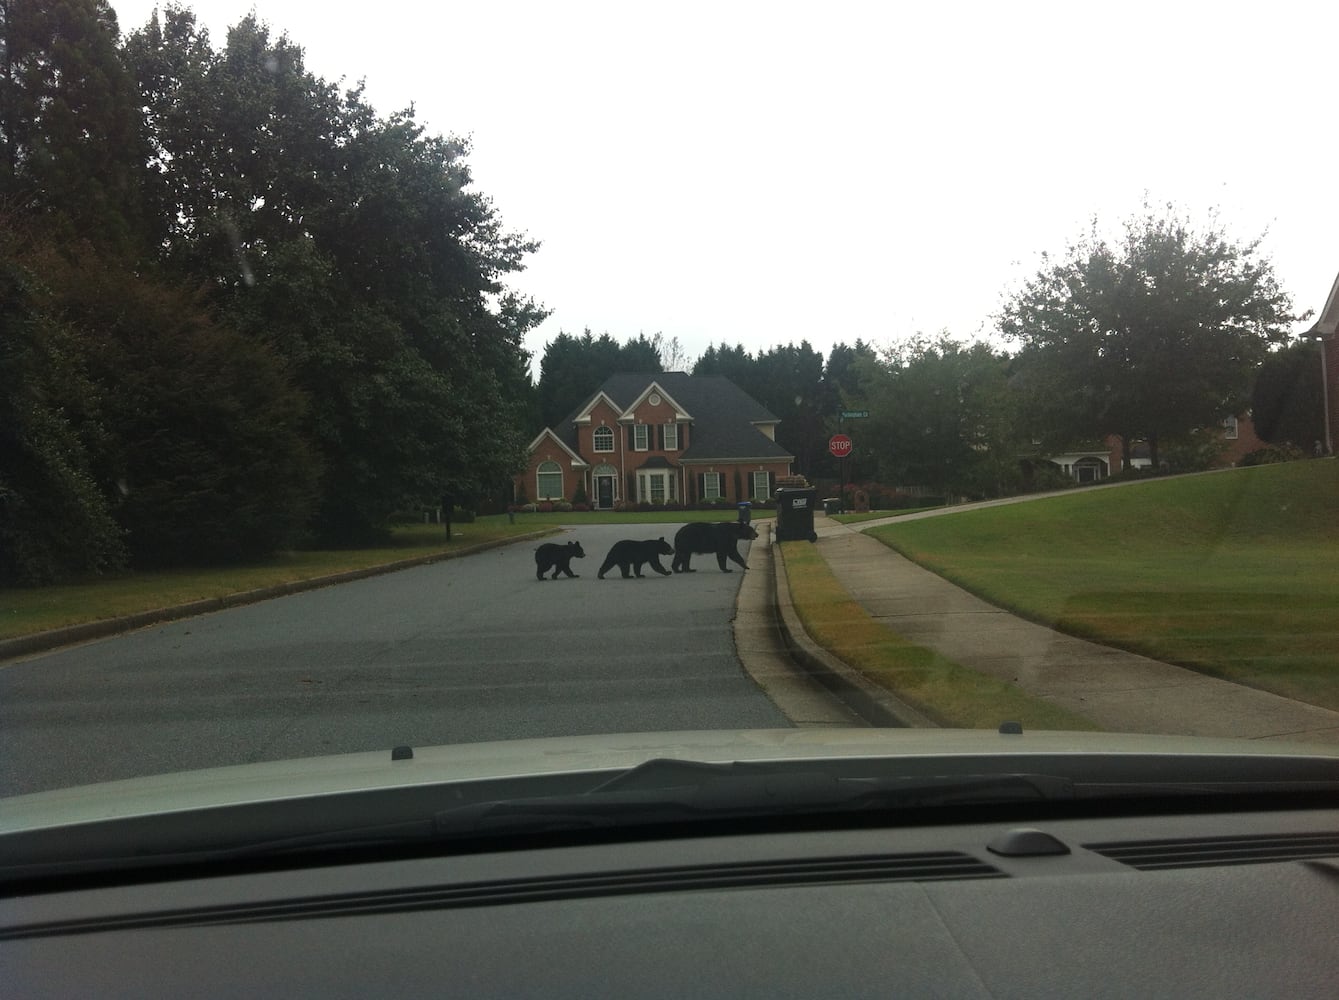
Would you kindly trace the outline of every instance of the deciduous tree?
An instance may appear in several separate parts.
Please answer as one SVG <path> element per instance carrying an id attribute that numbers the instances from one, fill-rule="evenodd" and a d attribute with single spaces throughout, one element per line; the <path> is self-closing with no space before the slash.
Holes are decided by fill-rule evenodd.
<path id="1" fill-rule="evenodd" d="M 1147 439 L 1155 465 L 1159 440 L 1214 424 L 1245 409 L 1253 370 L 1271 345 L 1282 342 L 1293 319 L 1291 306 L 1257 240 L 1242 244 L 1230 238 L 1216 219 L 1199 229 L 1171 208 L 1159 213 L 1148 208 L 1125 222 L 1123 238 L 1113 244 L 1100 235 L 1095 220 L 1090 233 L 1070 246 L 1061 261 L 1049 261 L 1005 306 L 999 323 L 1003 334 L 1020 344 L 1019 381 L 1032 404 L 1030 414 L 1039 436 L 1054 444 L 1116 434 L 1129 446 L 1134 439 Z"/>

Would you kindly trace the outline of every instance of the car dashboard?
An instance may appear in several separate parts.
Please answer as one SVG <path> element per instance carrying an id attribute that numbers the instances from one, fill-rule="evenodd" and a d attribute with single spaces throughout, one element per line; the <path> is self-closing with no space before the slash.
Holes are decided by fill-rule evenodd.
<path id="1" fill-rule="evenodd" d="M 0 979 L 11 996 L 544 996 L 797 996 L 1112 997 L 1333 996 L 1339 968 L 1339 811 L 1332 808 L 1256 808 L 1222 812 L 1123 809 L 1081 816 L 1013 808 L 1005 815 L 955 815 L 952 822 L 867 823 L 810 829 L 716 828 L 708 835 L 659 835 L 652 829 L 631 840 L 604 837 L 380 857 L 374 851 L 332 862 L 235 870 L 223 864 L 172 876 L 56 885 L 0 900 Z"/>

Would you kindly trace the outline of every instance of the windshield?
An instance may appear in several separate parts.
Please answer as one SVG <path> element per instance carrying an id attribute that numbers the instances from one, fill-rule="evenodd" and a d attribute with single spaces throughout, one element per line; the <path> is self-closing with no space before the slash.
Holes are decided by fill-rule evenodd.
<path id="1" fill-rule="evenodd" d="M 303 760 L 269 779 L 349 780 L 374 766 L 331 755 L 377 753 L 471 780 L 679 758 L 728 765 L 752 731 L 750 754 L 830 755 L 849 729 L 903 729 L 950 748 L 952 731 L 1054 732 L 1053 753 L 1105 734 L 1285 742 L 1339 744 L 1339 339 L 1339 257 L 1331 247 L 1333 63 L 1311 53 L 1339 27 L 1334 9 L 1287 3 L 1245 15 L 1206 5 L 971 4 L 913 10 L 900 5 L 530 3 L 342 6 L 252 0 L 3 2 L 0 25 L 0 797 L 78 789 L 66 802 L 91 801 L 108 782 L 185 773 L 136 803 L 208 802 L 207 769 Z"/>

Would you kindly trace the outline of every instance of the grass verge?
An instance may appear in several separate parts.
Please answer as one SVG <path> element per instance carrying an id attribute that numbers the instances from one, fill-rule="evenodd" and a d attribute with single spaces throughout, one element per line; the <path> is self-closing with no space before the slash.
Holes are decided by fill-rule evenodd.
<path id="1" fill-rule="evenodd" d="M 530 513 L 524 512 L 515 515 L 516 522 L 534 525 L 560 525 L 578 527 L 588 524 L 679 524 L 704 521 L 715 522 L 736 520 L 737 511 L 732 507 L 718 510 L 644 511 L 614 512 L 606 511 Z M 752 520 L 763 520 L 775 517 L 775 511 L 765 510 L 752 511 Z M 506 515 L 488 515 L 479 521 L 506 520 Z"/>
<path id="2" fill-rule="evenodd" d="M 520 519 L 510 525 L 505 515 L 453 526 L 453 540 L 447 543 L 440 525 L 412 525 L 396 528 L 386 546 L 362 549 L 300 551 L 284 553 L 261 564 L 234 567 L 170 570 L 111 575 L 76 583 L 40 588 L 0 588 L 0 640 L 77 624 L 96 621 L 375 566 L 515 537 L 549 527 Z"/>
<path id="3" fill-rule="evenodd" d="M 860 513 L 829 515 L 834 520 L 844 524 L 858 523 L 878 519 L 903 516 L 931 509 L 941 509 L 937 507 L 904 508 L 895 510 L 875 511 Z"/>
<path id="4" fill-rule="evenodd" d="M 941 725 L 969 728 L 995 728 L 1006 719 L 1021 721 L 1025 729 L 1095 730 L 1099 728 L 1089 720 L 1009 684 L 954 663 L 931 650 L 908 641 L 871 618 L 834 577 L 815 546 L 805 542 L 788 542 L 779 544 L 795 609 L 811 637 L 835 656 L 893 692 Z"/>
<path id="5" fill-rule="evenodd" d="M 1154 481 L 1111 490 L 1087 492 L 873 528 L 869 533 L 922 565 L 992 602 L 1059 630 L 1339 711 L 1339 475 L 1339 461 L 1300 462 Z"/>

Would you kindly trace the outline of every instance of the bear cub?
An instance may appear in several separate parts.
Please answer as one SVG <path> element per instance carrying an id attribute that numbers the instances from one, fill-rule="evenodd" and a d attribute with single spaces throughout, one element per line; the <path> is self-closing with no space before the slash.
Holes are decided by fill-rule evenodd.
<path id="1" fill-rule="evenodd" d="M 631 567 L 637 578 L 642 578 L 642 565 L 649 563 L 656 572 L 662 575 L 671 575 L 670 571 L 664 568 L 659 559 L 661 555 L 674 555 L 675 550 L 662 538 L 651 540 L 620 540 L 613 545 L 597 575 L 599 579 L 603 579 L 607 571 L 617 564 L 624 579 L 629 578 Z"/>
<path id="2" fill-rule="evenodd" d="M 536 573 L 537 579 L 544 580 L 546 572 L 552 567 L 552 579 L 556 579 L 560 571 L 570 578 L 579 577 L 572 571 L 570 563 L 573 558 L 584 558 L 585 554 L 579 542 L 573 541 L 565 544 L 547 543 L 540 545 L 535 551 Z"/>

